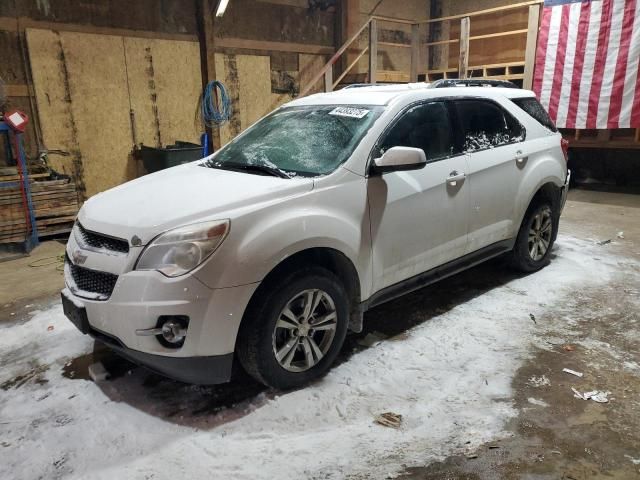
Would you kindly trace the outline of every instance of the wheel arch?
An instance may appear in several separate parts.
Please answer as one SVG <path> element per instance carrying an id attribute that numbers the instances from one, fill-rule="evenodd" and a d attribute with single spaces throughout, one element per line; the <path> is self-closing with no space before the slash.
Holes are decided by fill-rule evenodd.
<path id="1" fill-rule="evenodd" d="M 246 317 L 252 310 L 254 302 L 260 301 L 266 290 L 278 280 L 297 270 L 310 266 L 320 267 L 328 270 L 341 280 L 347 293 L 351 308 L 349 326 L 350 330 L 361 331 L 361 325 L 362 313 L 360 309 L 361 297 L 361 284 L 357 269 L 351 260 L 343 253 L 336 249 L 328 247 L 311 247 L 299 251 L 282 260 L 265 276 L 260 285 L 253 294 L 248 304 L 240 324 L 239 332 L 242 331 L 242 325 L 246 322 Z"/>
<path id="2" fill-rule="evenodd" d="M 520 220 L 518 225 L 521 225 L 527 212 L 534 205 L 541 201 L 547 200 L 551 203 L 553 214 L 554 212 L 554 241 L 557 236 L 560 213 L 561 208 L 562 190 L 563 187 L 557 185 L 554 179 L 548 179 L 542 182 L 530 197 L 526 206 L 522 211 L 520 215 Z"/>

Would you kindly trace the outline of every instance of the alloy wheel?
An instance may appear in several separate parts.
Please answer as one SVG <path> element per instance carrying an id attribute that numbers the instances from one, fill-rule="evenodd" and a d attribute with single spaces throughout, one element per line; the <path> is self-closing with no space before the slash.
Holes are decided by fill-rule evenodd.
<path id="1" fill-rule="evenodd" d="M 317 364 L 327 353 L 331 346 L 336 333 L 337 325 L 337 313 L 334 301 L 327 292 L 317 289 L 308 289 L 297 294 L 289 300 L 278 316 L 274 330 L 272 341 L 273 353 L 280 366 L 289 372 L 302 372 L 308 370 Z"/>
<path id="2" fill-rule="evenodd" d="M 539 210 L 533 218 L 529 232 L 528 239 L 528 248 L 530 256 L 534 261 L 539 261 L 544 257 L 548 250 L 551 242 L 553 225 L 552 218 L 552 213 L 550 208 L 546 206 Z"/>

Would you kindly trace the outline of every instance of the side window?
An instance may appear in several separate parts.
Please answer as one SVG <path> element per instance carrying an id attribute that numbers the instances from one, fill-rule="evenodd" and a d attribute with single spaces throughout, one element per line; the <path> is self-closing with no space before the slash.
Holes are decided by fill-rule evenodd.
<path id="1" fill-rule="evenodd" d="M 541 124 L 553 132 L 557 132 L 557 129 L 546 111 L 536 98 L 532 97 L 527 97 L 525 98 L 512 99 L 512 101 L 527 113 Z"/>
<path id="2" fill-rule="evenodd" d="M 524 140 L 524 129 L 514 118 L 497 105 L 491 102 L 479 100 L 460 100 L 455 102 L 457 115 L 462 128 L 463 142 L 463 148 L 465 152 L 472 152 L 500 146 Z"/>
<path id="3" fill-rule="evenodd" d="M 379 146 L 379 155 L 395 146 L 402 146 L 418 148 L 422 149 L 425 153 L 427 161 L 435 161 L 451 155 L 455 150 L 453 137 L 450 125 L 447 107 L 443 102 L 433 102 L 413 107 L 404 113 L 400 119 L 392 126 Z"/>

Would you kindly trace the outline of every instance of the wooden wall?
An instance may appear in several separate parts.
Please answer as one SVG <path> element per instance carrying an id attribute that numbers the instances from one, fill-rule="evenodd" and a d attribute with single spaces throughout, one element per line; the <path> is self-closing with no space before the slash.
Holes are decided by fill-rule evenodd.
<path id="1" fill-rule="evenodd" d="M 44 143 L 50 149 L 68 152 L 70 156 L 51 156 L 52 167 L 60 172 L 74 176 L 81 191 L 85 189 L 87 197 L 136 177 L 139 173 L 137 163 L 132 157 L 135 131 L 135 143 L 159 147 L 171 144 L 178 140 L 199 142 L 199 130 L 194 124 L 195 106 L 200 90 L 199 48 L 196 42 L 176 41 L 34 29 L 27 29 L 27 35 L 37 103 Z"/>
<path id="2" fill-rule="evenodd" d="M 26 140 L 28 154 L 33 159 L 42 148 L 61 153 L 48 156 L 53 168 L 76 177 L 80 191 L 88 196 L 142 174 L 139 164 L 132 156 L 134 143 L 152 146 L 165 146 L 177 140 L 198 141 L 202 127 L 194 123 L 203 77 L 198 10 L 201 0 L 44 0 L 1 0 L 0 9 L 0 76 L 9 86 L 9 106 L 25 111 L 32 119 Z M 324 64 L 335 48 L 336 8 L 311 8 L 308 0 L 232 0 L 224 16 L 215 22 L 215 51 L 216 77 L 227 85 L 234 103 L 233 119 L 221 132 L 224 143 L 280 104 L 291 99 Z M 0 165 L 6 158 L 0 150 Z"/>
<path id="3" fill-rule="evenodd" d="M 381 16 L 416 21 L 429 19 L 429 0 L 406 0 L 402 2 L 387 0 L 380 3 L 379 0 L 359 0 L 359 8 L 360 12 L 358 26 L 362 25 L 372 13 Z M 397 46 L 378 45 L 378 71 L 409 73 L 411 60 L 410 48 Z M 411 26 L 390 22 L 378 22 L 378 41 L 383 42 L 410 45 L 411 41 Z M 354 69 L 354 73 L 368 71 L 368 61 L 366 55 Z M 358 43 L 359 49 L 368 46 L 368 32 L 364 32 Z M 421 42 L 426 42 L 426 29 L 422 29 Z"/>
<path id="4" fill-rule="evenodd" d="M 526 45 L 526 34 L 475 40 L 470 41 L 469 65 L 474 66 L 490 64 L 500 64 L 512 62 L 523 62 Z M 506 31 L 526 29 L 528 22 L 528 7 L 511 10 L 471 18 L 470 25 L 470 37 Z M 461 0 L 457 1 L 437 0 L 431 0 L 432 7 L 436 7 L 441 16 L 456 15 L 508 5 L 515 3 L 504 0 Z M 436 65 L 432 64 L 430 68 L 457 68 L 459 52 L 459 43 L 453 43 L 447 46 L 431 47 L 443 53 L 444 64 Z M 460 19 L 442 25 L 437 33 L 430 41 L 456 39 L 460 37 Z"/>

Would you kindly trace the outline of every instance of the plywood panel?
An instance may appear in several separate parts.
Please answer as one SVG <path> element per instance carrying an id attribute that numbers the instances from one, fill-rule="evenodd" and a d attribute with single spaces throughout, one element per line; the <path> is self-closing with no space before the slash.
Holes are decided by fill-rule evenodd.
<path id="1" fill-rule="evenodd" d="M 221 143 L 224 145 L 273 108 L 274 97 L 271 92 L 270 56 L 250 55 L 216 54 L 216 72 L 218 79 L 222 81 L 228 89 L 232 104 L 233 114 L 231 120 L 220 128 Z"/>
<path id="2" fill-rule="evenodd" d="M 270 56 L 239 55 L 237 60 L 240 88 L 240 100 L 239 104 L 241 127 L 244 130 L 271 110 L 271 91 Z"/>
<path id="3" fill-rule="evenodd" d="M 29 29 L 27 33 L 37 101 L 45 144 L 48 149 L 68 152 L 68 156 L 49 156 L 54 169 L 76 176 L 80 191 L 85 184 L 87 197 L 136 177 L 138 164 L 132 157 L 135 130 L 135 142 L 153 146 L 165 146 L 179 140 L 198 143 L 200 126 L 196 125 L 194 119 L 200 92 L 200 65 L 198 44 L 194 42 L 124 37 L 120 36 Z M 130 110 L 134 113 L 134 130 L 131 126 Z"/>
<path id="4" fill-rule="evenodd" d="M 124 41 L 131 99 L 131 109 L 133 109 L 137 144 L 143 143 L 148 146 L 164 146 L 172 144 L 177 140 L 199 143 L 200 126 L 195 123 L 195 114 L 201 89 L 201 83 L 198 44 L 194 42 L 136 38 L 126 37 Z"/>
<path id="5" fill-rule="evenodd" d="M 48 30 L 27 29 L 26 34 L 29 47 L 29 56 L 32 67 L 37 104 L 43 137 L 46 148 L 50 150 L 56 150 L 67 155 L 54 154 L 49 156 L 50 164 L 55 170 L 74 177 L 81 191 L 81 182 L 82 166 L 77 138 L 76 124 L 74 119 L 68 83 L 68 73 L 65 63 L 65 58 L 62 46 L 62 39 L 59 33 Z"/>
<path id="6" fill-rule="evenodd" d="M 73 114 L 77 128 L 78 145 L 82 154 L 86 191 L 89 196 L 122 183 L 135 177 L 135 163 L 130 157 L 133 145 L 129 116 L 129 103 L 122 37 L 69 32 L 61 32 L 65 57 L 69 75 L 69 84 Z"/>

